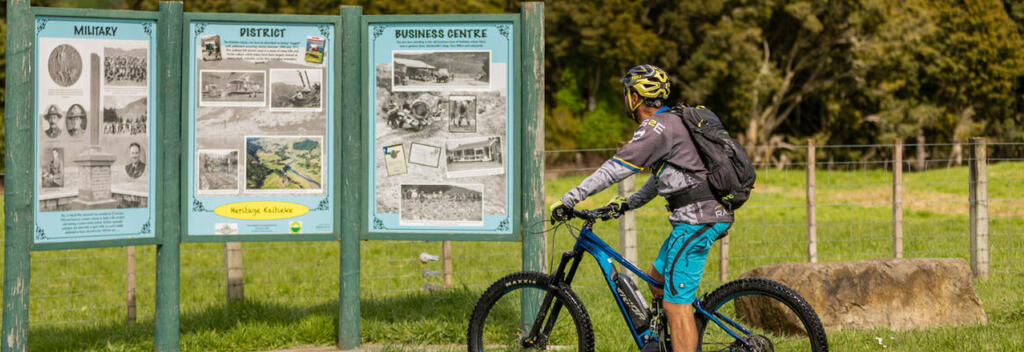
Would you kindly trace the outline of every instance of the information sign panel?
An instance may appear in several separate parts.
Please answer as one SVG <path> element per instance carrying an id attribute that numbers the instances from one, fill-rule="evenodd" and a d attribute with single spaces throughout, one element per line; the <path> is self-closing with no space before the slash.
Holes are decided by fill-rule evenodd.
<path id="1" fill-rule="evenodd" d="M 367 224 L 370 235 L 404 234 L 409 235 L 478 235 L 508 239 L 514 233 L 518 211 L 516 154 L 517 134 L 516 21 L 509 17 L 494 20 L 456 21 L 447 20 L 431 21 L 421 15 L 414 21 L 370 21 L 365 32 L 367 63 L 364 67 L 368 96 L 366 102 L 367 179 Z M 411 238 L 407 236 L 390 236 L 394 238 Z"/>
<path id="2" fill-rule="evenodd" d="M 156 21 L 145 19 L 116 19 L 48 16 L 37 16 L 35 22 L 34 165 L 34 245 L 90 241 L 154 239 L 156 180 L 160 172 L 155 157 L 156 132 L 153 116 L 157 116 L 156 77 Z"/>
<path id="3" fill-rule="evenodd" d="M 186 84 L 187 186 L 187 236 L 220 236 L 225 242 L 249 235 L 289 235 L 288 239 L 310 239 L 313 234 L 333 234 L 335 230 L 334 171 L 334 68 L 335 23 L 250 22 L 203 20 L 187 21 L 188 73 Z"/>

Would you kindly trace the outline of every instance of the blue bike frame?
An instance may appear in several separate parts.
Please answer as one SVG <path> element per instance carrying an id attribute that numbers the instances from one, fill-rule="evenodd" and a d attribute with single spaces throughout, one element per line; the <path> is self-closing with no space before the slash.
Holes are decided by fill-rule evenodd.
<path id="1" fill-rule="evenodd" d="M 589 226 L 585 226 L 581 229 L 573 250 L 563 253 L 561 261 L 556 271 L 552 276 L 549 286 L 553 289 L 557 289 L 563 286 L 568 287 L 574 277 L 584 253 L 589 253 L 594 257 L 601 269 L 605 280 L 638 347 L 641 350 L 653 332 L 648 328 L 639 332 L 630 317 L 625 304 L 616 292 L 618 287 L 612 276 L 616 272 L 613 262 L 617 262 L 623 267 L 654 287 L 663 288 L 663 283 L 655 280 L 646 273 L 629 262 L 591 230 Z M 549 292 L 545 297 L 529 335 L 534 338 L 528 339 L 527 344 L 533 344 L 537 336 L 549 336 L 561 308 L 561 302 L 555 301 L 549 317 L 544 314 L 552 304 L 553 295 Z M 716 311 L 710 313 L 701 306 L 700 299 L 696 299 L 693 303 L 695 310 L 713 322 L 734 338 L 749 346 L 746 339 L 725 325 L 727 324 L 741 331 L 746 335 L 752 334 L 752 332 Z M 544 330 L 543 335 L 539 334 L 542 326 Z M 714 311 L 718 307 L 712 307 Z"/>
<path id="2" fill-rule="evenodd" d="M 638 332 L 635 325 L 627 312 L 627 307 L 617 293 L 617 285 L 612 276 L 615 271 L 613 264 L 613 260 L 652 286 L 663 289 L 663 283 L 655 280 L 646 273 L 628 261 L 606 243 L 589 228 L 584 227 L 581 231 L 574 248 L 576 252 L 584 251 L 591 254 L 595 259 L 599 266 L 624 319 L 629 327 L 638 348 L 642 348 L 647 337 L 652 333 L 649 328 Z"/>

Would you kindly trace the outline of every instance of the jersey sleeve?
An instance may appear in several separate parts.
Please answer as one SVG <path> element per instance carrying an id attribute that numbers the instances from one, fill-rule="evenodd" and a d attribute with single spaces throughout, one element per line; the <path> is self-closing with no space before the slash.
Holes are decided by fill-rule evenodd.
<path id="1" fill-rule="evenodd" d="M 659 116 L 657 115 L 641 122 L 635 131 L 632 138 L 611 160 L 631 169 L 636 172 L 639 172 L 646 168 L 650 167 L 667 155 L 671 145 L 665 130 L 668 126 L 658 121 Z"/>
<path id="2" fill-rule="evenodd" d="M 612 160 L 609 160 L 604 163 L 593 173 L 581 182 L 582 183 L 568 192 L 560 199 L 563 204 L 569 207 L 573 207 L 578 203 L 588 197 L 603 190 L 609 186 L 622 180 L 637 172 L 632 169 L 624 166 Z"/>
<path id="3" fill-rule="evenodd" d="M 640 208 L 658 195 L 658 191 L 657 187 L 658 183 L 658 177 L 652 174 L 638 191 L 628 196 L 626 201 L 630 209 L 635 209 Z"/>

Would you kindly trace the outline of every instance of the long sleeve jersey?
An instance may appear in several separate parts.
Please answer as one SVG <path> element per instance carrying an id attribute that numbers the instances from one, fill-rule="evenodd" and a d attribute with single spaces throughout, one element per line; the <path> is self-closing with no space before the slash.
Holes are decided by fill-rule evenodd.
<path id="1" fill-rule="evenodd" d="M 700 158 L 687 129 L 678 115 L 664 109 L 641 122 L 630 141 L 612 158 L 605 162 L 579 185 L 568 192 L 561 198 L 562 204 L 572 207 L 589 196 L 599 192 L 631 175 L 646 169 L 652 169 L 652 175 L 639 190 L 626 199 L 630 209 L 639 208 L 658 195 L 668 196 L 685 189 L 698 186 L 706 181 L 707 171 Z M 733 215 L 715 199 L 700 201 L 672 209 L 668 219 L 673 226 L 679 223 L 700 224 L 723 222 L 733 222 Z"/>

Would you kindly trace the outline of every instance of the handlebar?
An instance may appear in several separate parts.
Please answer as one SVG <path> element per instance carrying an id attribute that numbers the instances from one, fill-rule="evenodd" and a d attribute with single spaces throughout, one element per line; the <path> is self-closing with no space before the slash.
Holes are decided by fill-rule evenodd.
<path id="1" fill-rule="evenodd" d="M 557 214 L 558 216 L 568 220 L 574 218 L 578 218 L 585 221 L 585 226 L 587 227 L 591 226 L 598 220 L 606 221 L 615 218 L 617 218 L 622 214 L 615 211 L 615 208 L 611 205 L 607 205 L 605 206 L 589 210 L 587 209 L 578 209 L 572 208 L 570 214 Z M 555 221 L 556 214 L 553 214 L 552 221 Z"/>

